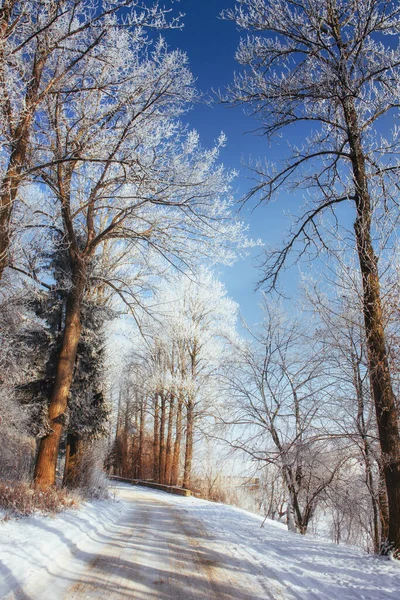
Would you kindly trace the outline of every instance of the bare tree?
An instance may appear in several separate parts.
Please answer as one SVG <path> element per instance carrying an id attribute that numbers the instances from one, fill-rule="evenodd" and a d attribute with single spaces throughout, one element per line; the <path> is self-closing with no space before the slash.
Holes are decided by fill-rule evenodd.
<path id="1" fill-rule="evenodd" d="M 223 419 L 224 424 L 233 426 L 228 438 L 232 447 L 243 451 L 257 463 L 275 466 L 279 471 L 287 492 L 287 516 L 289 529 L 305 534 L 319 502 L 332 482 L 338 475 L 345 458 L 337 444 L 326 439 L 320 425 L 330 383 L 324 370 L 324 355 L 320 347 L 315 349 L 311 340 L 297 323 L 292 321 L 277 308 L 273 308 L 265 304 L 265 318 L 263 331 L 250 342 L 239 342 L 226 366 L 224 378 L 226 390 L 225 394 L 230 396 Z"/>
<path id="2" fill-rule="evenodd" d="M 267 256 L 263 284 L 274 287 L 279 273 L 298 243 L 303 243 L 301 254 L 323 239 L 319 224 L 322 214 L 335 214 L 335 206 L 348 202 L 355 210 L 354 235 L 363 287 L 363 308 L 367 345 L 369 374 L 372 387 L 389 502 L 389 540 L 395 551 L 400 551 L 400 443 L 398 419 L 392 385 L 383 323 L 378 262 L 374 241 L 374 227 L 380 218 L 378 236 L 387 220 L 397 222 L 398 161 L 399 143 L 396 130 L 390 139 L 382 139 L 379 129 L 381 122 L 397 112 L 400 80 L 400 52 L 396 45 L 400 26 L 400 10 L 396 3 L 386 0 L 276 0 L 239 0 L 237 7 L 225 12 L 225 17 L 236 21 L 240 27 L 256 32 L 241 42 L 236 58 L 249 69 L 237 77 L 230 93 L 231 102 L 245 105 L 262 120 L 262 132 L 269 136 L 293 125 L 309 125 L 304 146 L 296 148 L 281 168 L 258 168 L 259 183 L 248 196 L 260 191 L 262 200 L 269 201 L 279 189 L 289 186 L 291 190 L 306 189 L 312 200 L 296 223 L 284 248 Z"/>
<path id="3" fill-rule="evenodd" d="M 326 276 L 323 286 L 316 283 L 307 287 L 308 301 L 318 323 L 318 336 L 325 349 L 326 367 L 329 371 L 332 382 L 331 401 L 327 413 L 327 433 L 349 439 L 351 443 L 347 450 L 348 455 L 363 465 L 364 473 L 363 483 L 369 496 L 372 527 L 371 534 L 374 552 L 379 552 L 386 547 L 387 527 L 385 520 L 386 490 L 381 488 L 381 459 L 368 368 L 364 325 L 362 313 L 362 295 L 360 278 L 352 263 L 346 266 L 343 263 L 337 275 L 338 281 L 329 283 Z"/>

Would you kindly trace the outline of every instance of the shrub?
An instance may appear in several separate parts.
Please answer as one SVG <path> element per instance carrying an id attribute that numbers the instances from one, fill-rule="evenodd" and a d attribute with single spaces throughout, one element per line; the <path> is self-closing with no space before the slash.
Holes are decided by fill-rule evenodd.
<path id="1" fill-rule="evenodd" d="M 107 499 L 110 497 L 108 488 L 109 482 L 104 471 L 104 463 L 107 450 L 107 446 L 105 441 L 101 439 L 97 440 L 87 441 L 82 445 L 81 452 L 77 465 L 77 471 L 74 484 L 82 496 L 88 499 Z"/>
<path id="2" fill-rule="evenodd" d="M 27 483 L 21 482 L 0 482 L 0 507 L 8 513 L 8 516 L 26 516 L 36 512 L 40 512 L 44 514 L 53 514 L 69 508 L 77 507 L 78 503 L 77 498 L 73 496 L 64 489 L 49 488 L 43 489 Z"/>

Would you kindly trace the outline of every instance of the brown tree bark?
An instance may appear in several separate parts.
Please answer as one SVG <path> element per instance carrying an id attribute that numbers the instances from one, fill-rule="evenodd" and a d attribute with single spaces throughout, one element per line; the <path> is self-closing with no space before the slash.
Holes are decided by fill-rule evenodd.
<path id="1" fill-rule="evenodd" d="M 169 404 L 169 408 L 167 428 L 166 454 L 164 481 L 165 483 L 169 484 L 171 479 L 172 465 L 173 450 L 172 445 L 172 438 L 173 422 L 174 412 L 175 398 L 173 394 L 171 394 Z"/>
<path id="2" fill-rule="evenodd" d="M 115 439 L 115 453 L 113 466 L 115 475 L 122 476 L 121 470 L 122 460 L 122 435 L 123 427 L 122 404 L 122 394 L 120 390 L 119 394 L 117 420 L 116 434 Z"/>
<path id="3" fill-rule="evenodd" d="M 186 426 L 186 435 L 185 458 L 184 463 L 183 488 L 189 489 L 190 484 L 191 480 L 192 462 L 193 454 L 193 444 L 194 422 L 194 402 L 192 398 L 189 398 L 187 405 L 186 416 L 187 423 Z"/>
<path id="4" fill-rule="evenodd" d="M 140 410 L 138 407 L 135 398 L 134 405 L 134 414 L 135 416 L 133 432 L 132 431 L 131 422 L 129 422 L 128 427 L 128 431 L 130 435 L 131 439 L 131 451 L 130 478 L 137 478 L 139 469 L 139 447 L 140 443 L 139 436 L 139 422 Z"/>
<path id="5" fill-rule="evenodd" d="M 356 185 L 356 198 L 357 218 L 354 227 L 363 287 L 363 308 L 368 356 L 369 372 L 375 407 L 382 458 L 388 499 L 389 521 L 388 541 L 396 551 L 400 551 L 400 438 L 395 399 L 392 387 L 389 363 L 384 331 L 377 257 L 374 252 L 371 234 L 371 217 L 372 213 L 371 202 L 368 191 L 365 169 L 365 159 L 362 153 L 359 141 L 356 136 L 353 145 L 353 153 L 352 157 L 353 169 Z"/>
<path id="6" fill-rule="evenodd" d="M 10 222 L 14 203 L 18 193 L 19 186 L 21 182 L 21 176 L 26 160 L 26 156 L 30 135 L 30 129 L 33 117 L 38 101 L 38 94 L 42 73 L 44 66 L 44 59 L 40 55 L 39 50 L 37 50 L 33 65 L 31 78 L 28 85 L 25 100 L 25 107 L 20 119 L 15 128 L 10 125 L 11 131 L 10 130 L 12 148 L 6 172 L 1 183 L 0 192 L 0 280 L 1 280 L 5 269 L 8 265 L 9 259 L 8 253 L 10 244 Z M 10 113 L 9 119 L 13 118 Z"/>
<path id="7" fill-rule="evenodd" d="M 12 14 L 16 3 L 15 0 L 5 0 L 0 10 L 0 84 L 3 94 L 3 113 L 0 117 L 7 121 L 9 139 L 8 142 L 11 148 L 8 164 L 5 174 L 0 184 L 0 281 L 9 262 L 10 232 L 10 224 L 13 208 L 24 173 L 33 120 L 38 106 L 52 91 L 56 83 L 76 66 L 100 41 L 104 35 L 104 31 L 100 31 L 96 39 L 75 57 L 64 68 L 63 74 L 57 76 L 53 72 L 51 77 L 46 79 L 46 85 L 41 88 L 45 66 L 52 54 L 55 47 L 54 40 L 50 43 L 45 31 L 50 25 L 55 23 L 60 10 L 60 2 L 49 3 L 49 11 L 47 24 L 42 23 L 37 32 L 27 33 L 35 47 L 32 68 L 23 99 L 23 107 L 18 115 L 13 114 L 12 103 L 7 96 L 7 92 L 4 82 L 6 75 L 4 71 L 4 46 L 7 38 L 13 29 L 18 27 L 18 21 L 25 19 L 23 14 Z M 83 29 L 79 26 L 70 29 L 66 37 L 72 39 Z M 71 24 L 76 12 L 75 8 L 71 6 L 67 11 L 71 17 Z M 57 44 L 65 42 L 65 38 L 59 37 Z M 86 29 L 92 24 L 89 22 L 82 27 Z M 99 21 L 100 14 L 96 14 L 95 21 Z M 28 42 L 29 37 L 23 41 Z M 68 52 L 64 55 L 68 57 Z"/>
<path id="8" fill-rule="evenodd" d="M 79 485 L 79 465 L 82 454 L 82 440 L 77 434 L 69 433 L 67 435 L 65 466 L 63 480 L 63 486 L 74 488 Z"/>
<path id="9" fill-rule="evenodd" d="M 364 411 L 365 411 L 362 381 L 360 370 L 360 360 L 353 351 L 351 355 L 353 371 L 353 381 L 356 393 L 357 403 L 357 429 L 362 441 L 362 451 L 364 460 L 365 478 L 366 485 L 370 495 L 373 518 L 373 534 L 374 552 L 379 553 L 381 546 L 381 537 L 379 517 L 379 507 L 376 487 L 373 474 L 373 456 L 368 437 L 368 431 L 365 422 Z"/>
<path id="10" fill-rule="evenodd" d="M 182 419 L 183 403 L 183 399 L 180 395 L 178 402 L 176 416 L 175 439 L 174 443 L 173 456 L 171 470 L 170 485 L 178 485 L 179 475 L 179 469 L 181 448 L 182 432 Z"/>
<path id="11" fill-rule="evenodd" d="M 86 281 L 86 266 L 82 261 L 77 261 L 74 266 L 73 281 L 73 286 L 68 298 L 66 308 L 66 316 L 62 346 L 57 366 L 56 375 L 49 406 L 49 419 L 51 432 L 40 440 L 39 449 L 35 465 L 34 478 L 36 484 L 45 487 L 54 485 L 56 481 L 56 467 L 60 440 L 63 429 L 68 399 L 72 381 L 78 345 L 81 332 L 81 303 Z"/>
<path id="12" fill-rule="evenodd" d="M 363 281 L 364 316 L 367 340 L 369 370 L 373 392 L 383 464 L 383 468 L 388 498 L 389 522 L 388 540 L 395 550 L 400 551 L 400 440 L 395 399 L 392 387 L 387 353 L 384 334 L 379 284 L 379 279 L 377 271 L 377 260 L 373 252 L 370 234 L 365 232 L 365 216 L 363 210 L 362 201 L 358 207 L 358 218 L 355 226 L 360 263 Z"/>
<path id="13" fill-rule="evenodd" d="M 124 423 L 122 433 L 122 477 L 129 479 L 132 475 L 132 450 L 130 436 L 130 430 L 131 406 L 130 399 L 128 398 L 125 406 L 124 419 Z"/>
<path id="14" fill-rule="evenodd" d="M 146 408 L 144 399 L 142 399 L 140 406 L 140 415 L 139 436 L 138 459 L 137 461 L 138 469 L 136 477 L 142 479 L 143 477 L 143 456 L 144 446 L 145 424 L 145 420 L 146 414 L 145 412 Z"/>
<path id="15" fill-rule="evenodd" d="M 159 479 L 159 464 L 160 450 L 159 435 L 160 431 L 159 426 L 159 398 L 156 392 L 154 400 L 154 423 L 153 446 L 153 480 L 158 483 Z"/>
<path id="16" fill-rule="evenodd" d="M 357 214 L 354 226 L 356 245 L 362 279 L 363 295 L 363 313 L 365 326 L 369 373 L 376 414 L 388 501 L 389 523 L 388 542 L 394 551 L 400 552 L 400 435 L 385 338 L 377 257 L 374 251 L 371 233 L 372 209 L 366 170 L 366 162 L 350 76 L 348 72 L 346 43 L 341 36 L 339 21 L 336 11 L 332 10 L 330 17 L 332 21 L 331 25 L 340 53 L 338 72 L 342 95 L 341 101 L 346 125 L 355 190 L 354 199 Z"/>
<path id="17" fill-rule="evenodd" d="M 164 392 L 160 396 L 161 401 L 160 404 L 160 424 L 159 447 L 159 483 L 165 483 L 165 474 L 166 452 L 165 430 L 166 418 L 166 396 Z"/>

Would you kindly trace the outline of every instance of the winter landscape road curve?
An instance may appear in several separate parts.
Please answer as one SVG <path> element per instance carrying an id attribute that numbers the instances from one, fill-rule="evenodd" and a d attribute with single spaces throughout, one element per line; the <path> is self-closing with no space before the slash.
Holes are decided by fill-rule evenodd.
<path id="1" fill-rule="evenodd" d="M 398 600 L 400 596 L 400 564 L 370 556 L 353 548 L 339 547 L 323 540 L 288 533 L 284 525 L 268 520 L 262 528 L 263 519 L 246 511 L 198 499 L 176 496 L 153 490 L 116 483 L 119 502 L 94 502 L 77 511 L 66 511 L 53 519 L 38 516 L 0 524 L 0 597 L 9 600 L 90 600 L 94 599 L 181 600 Z"/>
<path id="2" fill-rule="evenodd" d="M 221 554 L 214 550 L 212 536 L 203 523 L 168 501 L 162 492 L 158 495 L 143 488 L 123 489 L 122 497 L 132 505 L 124 514 L 114 533 L 109 538 L 99 554 L 90 561 L 86 570 L 80 576 L 80 581 L 69 587 L 64 597 L 69 600 L 136 598 L 142 600 L 157 598 L 180 600 L 207 600 L 240 598 L 244 600 L 262 600 L 273 597 L 252 577 L 245 577 L 231 556 Z"/>

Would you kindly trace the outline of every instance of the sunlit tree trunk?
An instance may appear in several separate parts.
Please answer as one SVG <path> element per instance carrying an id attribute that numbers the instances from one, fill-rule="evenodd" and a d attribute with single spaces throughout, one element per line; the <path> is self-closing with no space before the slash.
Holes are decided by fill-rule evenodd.
<path id="1" fill-rule="evenodd" d="M 165 483 L 165 475 L 166 453 L 166 441 L 165 436 L 166 414 L 166 394 L 163 392 L 160 396 L 161 400 L 160 407 L 160 423 L 159 446 L 159 483 Z"/>
<path id="2" fill-rule="evenodd" d="M 296 149 L 282 169 L 264 172 L 259 186 L 253 188 L 253 193 L 262 188 L 268 201 L 281 186 L 290 185 L 291 190 L 302 187 L 318 190 L 318 202 L 300 217 L 283 251 L 271 255 L 264 281 L 275 285 L 277 277 L 293 248 L 301 238 L 307 249 L 312 239 L 323 242 L 317 223 L 322 214 L 342 202 L 354 202 L 356 214 L 354 231 L 363 289 L 362 301 L 368 359 L 368 368 L 374 402 L 388 503 L 389 523 L 388 544 L 400 557 L 400 440 L 398 418 L 392 385 L 382 312 L 378 259 L 375 253 L 372 227 L 373 209 L 371 189 L 374 195 L 373 200 L 387 214 L 398 215 L 397 180 L 399 145 L 397 133 L 379 141 L 379 151 L 374 141 L 384 130 L 384 119 L 390 118 L 398 106 L 392 98 L 397 98 L 400 79 L 400 55 L 397 44 L 392 3 L 358 0 L 347 2 L 336 0 L 286 2 L 284 11 L 281 4 L 259 0 L 241 0 L 236 9 L 226 11 L 227 18 L 233 18 L 242 27 L 269 35 L 268 46 L 263 46 L 257 35 L 248 38 L 237 52 L 241 62 L 251 67 L 246 76 L 236 79 L 232 100 L 253 105 L 254 113 L 261 115 L 265 134 L 275 135 L 287 126 L 308 121 L 314 135 L 321 126 L 321 135 L 310 136 L 310 141 L 301 152 Z M 393 38 L 384 44 L 386 33 Z M 308 175 L 304 174 L 308 162 Z"/>
<path id="3" fill-rule="evenodd" d="M 65 324 L 62 345 L 58 362 L 54 384 L 49 406 L 49 423 L 52 431 L 40 440 L 39 448 L 34 473 L 34 479 L 37 485 L 44 487 L 54 485 L 56 481 L 56 468 L 60 441 L 64 425 L 69 393 L 71 387 L 78 345 L 81 332 L 81 304 L 86 281 L 86 271 L 85 264 L 81 262 L 76 262 L 73 274 L 73 287 L 67 300 Z"/>
<path id="4" fill-rule="evenodd" d="M 364 459 L 365 479 L 367 488 L 370 495 L 373 517 L 372 523 L 373 525 L 373 535 L 374 551 L 379 552 L 381 546 L 380 535 L 379 510 L 376 487 L 374 480 L 372 462 L 373 458 L 368 437 L 368 433 L 364 416 L 364 398 L 361 374 L 360 371 L 360 361 L 353 352 L 351 357 L 353 370 L 354 386 L 356 391 L 357 403 L 357 429 L 362 441 L 362 451 Z"/>
<path id="5" fill-rule="evenodd" d="M 140 412 L 139 439 L 138 456 L 138 460 L 137 462 L 138 466 L 138 470 L 136 476 L 138 478 L 143 478 L 143 458 L 144 444 L 145 424 L 145 420 L 146 414 L 145 412 L 146 408 L 144 399 L 142 399 L 140 405 Z"/>
<path id="6" fill-rule="evenodd" d="M 172 463 L 170 485 L 178 485 L 179 473 L 180 457 L 181 451 L 182 429 L 182 422 L 183 400 L 182 396 L 180 394 L 178 402 L 176 416 L 176 422 L 175 437 Z"/>
<path id="7" fill-rule="evenodd" d="M 0 186 L 0 281 L 8 264 L 10 240 L 10 222 L 14 203 L 16 199 L 21 181 L 21 174 L 25 166 L 31 125 L 37 102 L 37 96 L 44 64 L 44 61 L 37 49 L 33 66 L 31 78 L 27 88 L 25 103 L 25 109 L 19 122 L 15 127 L 10 123 L 12 142 L 12 149 L 6 172 L 1 182 Z"/>
<path id="8" fill-rule="evenodd" d="M 168 484 L 171 479 L 172 465 L 173 455 L 172 438 L 173 422 L 175 402 L 175 397 L 172 393 L 170 397 L 167 430 L 166 453 L 165 469 L 164 482 Z"/>
<path id="9" fill-rule="evenodd" d="M 191 480 L 192 463 L 193 453 L 193 444 L 194 422 L 194 403 L 193 398 L 190 397 L 188 400 L 186 414 L 186 435 L 185 458 L 184 464 L 183 487 L 185 488 L 189 488 Z"/>
<path id="10" fill-rule="evenodd" d="M 156 483 L 159 479 L 159 465 L 160 449 L 159 436 L 160 432 L 159 425 L 159 396 L 156 392 L 154 399 L 154 423 L 153 446 L 153 478 Z"/>
<path id="11" fill-rule="evenodd" d="M 356 188 L 356 201 L 357 216 L 354 228 L 363 287 L 363 308 L 368 356 L 369 374 L 375 407 L 388 501 L 389 521 L 388 540 L 395 550 L 400 550 L 400 438 L 395 399 L 392 386 L 384 331 L 377 257 L 374 251 L 371 234 L 371 226 L 372 210 L 365 168 L 365 162 L 358 130 L 357 117 L 352 99 L 346 99 L 345 111 L 352 157 L 353 172 Z"/>
<path id="12" fill-rule="evenodd" d="M 115 448 L 114 469 L 114 473 L 122 477 L 122 470 L 121 472 L 122 464 L 122 442 L 121 444 L 123 428 L 122 405 L 122 393 L 120 389 L 119 395 L 118 406 L 117 421 L 115 441 Z"/>

